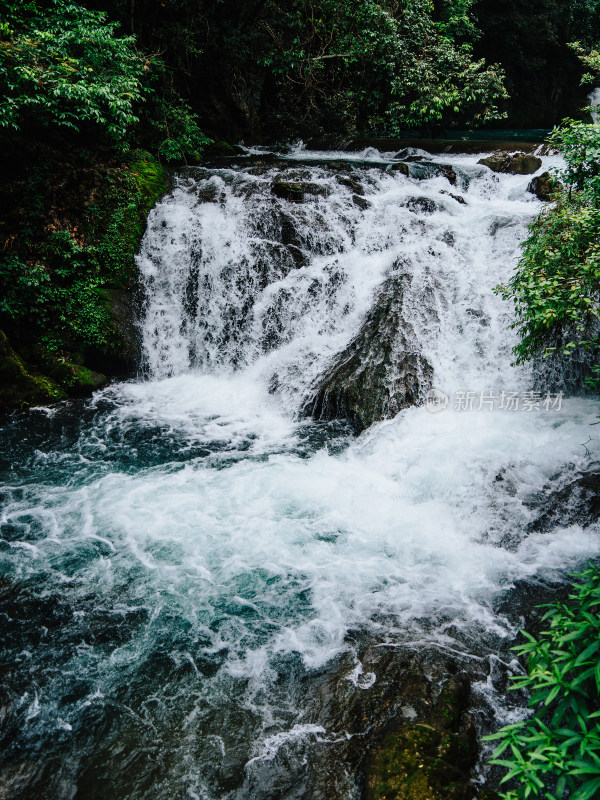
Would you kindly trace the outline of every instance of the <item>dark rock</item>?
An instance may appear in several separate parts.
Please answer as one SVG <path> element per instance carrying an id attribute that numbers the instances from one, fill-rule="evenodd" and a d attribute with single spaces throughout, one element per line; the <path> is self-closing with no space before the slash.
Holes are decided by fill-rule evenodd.
<path id="1" fill-rule="evenodd" d="M 337 175 L 336 179 L 338 183 L 352 190 L 353 193 L 359 195 L 364 195 L 364 189 L 362 185 L 359 181 L 352 177 L 346 176 L 341 176 Z"/>
<path id="2" fill-rule="evenodd" d="M 300 203 L 304 202 L 304 184 L 298 183 L 290 183 L 279 181 L 275 181 L 272 185 L 272 192 L 278 197 L 292 202 L 296 202 Z"/>
<path id="3" fill-rule="evenodd" d="M 15 408 L 22 408 L 34 405 L 55 402 L 65 397 L 65 392 L 50 378 L 36 373 L 25 363 L 12 347 L 3 331 L 0 330 L 0 411 L 11 410 Z"/>
<path id="4" fill-rule="evenodd" d="M 199 187 L 197 193 L 198 201 L 202 203 L 217 203 L 220 198 L 220 192 L 216 185 L 212 183 L 209 183 L 204 186 Z"/>
<path id="5" fill-rule="evenodd" d="M 395 416 L 402 408 L 421 403 L 431 385 L 433 370 L 419 350 L 417 336 L 403 308 L 404 293 L 412 279 L 408 274 L 388 278 L 359 332 L 343 352 L 339 354 L 330 370 L 319 381 L 309 402 L 304 406 L 304 413 L 321 420 L 346 419 L 359 431 L 377 421 Z"/>
<path id="6" fill-rule="evenodd" d="M 406 201 L 407 207 L 413 212 L 421 214 L 432 214 L 439 208 L 437 204 L 433 199 L 425 197 L 413 197 Z"/>
<path id="7" fill-rule="evenodd" d="M 308 262 L 307 256 L 304 251 L 300 248 L 292 244 L 287 245 L 287 249 L 291 256 L 293 260 L 294 264 L 296 268 L 300 268 L 306 266 Z"/>
<path id="8" fill-rule="evenodd" d="M 70 364 L 69 367 L 72 374 L 72 386 L 70 393 L 75 396 L 85 396 L 107 384 L 107 379 L 105 375 L 78 364 Z"/>
<path id="9" fill-rule="evenodd" d="M 114 376 L 124 376 L 133 373 L 139 363 L 141 351 L 141 335 L 137 320 L 139 316 L 139 299 L 135 290 L 116 287 L 103 287 L 100 292 L 108 307 L 110 314 L 111 324 L 118 338 L 119 344 L 118 351 L 109 353 L 90 348 L 86 353 L 86 364 L 98 371 Z"/>
<path id="10" fill-rule="evenodd" d="M 355 735 L 346 739 L 338 738 L 334 748 L 321 746 L 311 759 L 315 777 L 311 791 L 303 796 L 342 800 L 354 795 L 335 778 L 341 764 L 349 767 L 363 785 L 363 797 L 367 800 L 465 800 L 475 797 L 475 789 L 470 780 L 470 773 L 477 760 L 478 750 L 474 724 L 470 715 L 470 685 L 472 680 L 481 680 L 485 673 L 468 673 L 455 661 L 430 648 L 422 648 L 418 654 L 409 648 L 372 645 L 359 651 L 360 673 L 347 655 L 311 689 L 307 719 L 333 731 L 349 731 Z M 347 767 L 340 772 L 347 775 Z"/>
<path id="11" fill-rule="evenodd" d="M 495 172 L 523 175 L 532 174 L 538 170 L 542 165 L 542 160 L 536 156 L 520 152 L 512 154 L 501 152 L 497 152 L 490 156 L 479 160 L 478 163 L 488 167 Z"/>
<path id="12" fill-rule="evenodd" d="M 371 203 L 368 200 L 361 196 L 353 193 L 352 199 L 353 203 L 358 207 L 363 210 L 365 210 L 371 207 Z"/>
<path id="13" fill-rule="evenodd" d="M 540 175 L 533 178 L 528 186 L 528 191 L 536 196 L 543 201 L 549 201 L 555 188 L 555 184 L 549 172 L 546 171 Z"/>
<path id="14" fill-rule="evenodd" d="M 329 161 L 325 163 L 327 168 L 337 172 L 343 172 L 347 173 L 352 172 L 352 166 L 348 162 L 342 161 Z"/>
<path id="15" fill-rule="evenodd" d="M 457 179 L 457 174 L 454 168 L 449 165 L 423 161 L 417 161 L 410 164 L 408 168 L 410 177 L 420 180 L 441 176 L 446 178 L 452 185 L 456 185 Z"/>
<path id="16" fill-rule="evenodd" d="M 528 500 L 527 505 L 536 510 L 537 516 L 528 526 L 529 532 L 546 532 L 558 527 L 578 524 L 585 528 L 597 522 L 600 517 L 600 462 L 591 462 L 585 469 L 573 474 L 557 477 L 554 482 L 549 484 L 540 492 Z"/>
<path id="17" fill-rule="evenodd" d="M 443 190 L 442 189 L 440 193 L 449 196 L 456 201 L 462 205 L 467 205 L 467 203 L 465 199 L 461 195 L 457 195 L 447 191 Z"/>
<path id="18" fill-rule="evenodd" d="M 408 164 L 402 162 L 398 162 L 391 165 L 390 169 L 393 171 L 400 172 L 408 177 L 409 174 L 409 168 Z"/>
<path id="19" fill-rule="evenodd" d="M 305 195 L 319 196 L 320 195 L 327 195 L 327 187 L 312 183 L 302 182 L 288 182 L 277 180 L 272 183 L 272 191 L 278 197 L 293 202 L 301 203 L 305 201 Z"/>
<path id="20" fill-rule="evenodd" d="M 490 225 L 489 232 L 490 236 L 495 236 L 501 229 L 513 227 L 516 224 L 514 218 L 508 217 L 498 217 L 492 221 Z"/>
<path id="21" fill-rule="evenodd" d="M 475 727 L 466 713 L 470 688 L 468 678 L 452 676 L 448 678 L 433 709 L 418 722 L 392 725 L 381 741 L 372 749 L 366 771 L 366 800 L 471 800 L 475 795 L 475 789 L 468 777 L 477 760 L 478 750 Z"/>

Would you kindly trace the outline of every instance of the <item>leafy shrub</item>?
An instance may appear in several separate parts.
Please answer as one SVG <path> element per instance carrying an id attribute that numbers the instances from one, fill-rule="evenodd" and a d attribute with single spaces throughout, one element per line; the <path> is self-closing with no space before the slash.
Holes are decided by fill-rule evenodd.
<path id="1" fill-rule="evenodd" d="M 165 179 L 161 166 L 147 153 L 139 152 L 132 155 L 130 163 L 97 170 L 93 202 L 89 203 L 89 187 L 73 197 L 72 202 L 81 204 L 77 219 L 71 230 L 50 229 L 48 214 L 57 211 L 48 206 L 49 197 L 42 198 L 42 206 L 28 209 L 29 217 L 22 226 L 22 238 L 14 250 L 0 253 L 0 326 L 17 343 L 27 342 L 41 353 L 80 353 L 91 347 L 106 353 L 118 353 L 123 346 L 105 298 L 104 289 L 130 287 L 133 279 L 134 256 L 144 229 L 147 212 L 164 189 Z M 54 175 L 43 168 L 40 175 L 52 184 L 64 182 L 64 174 Z M 31 180 L 34 194 L 40 177 L 35 173 Z M 94 176 L 94 167 L 87 171 Z"/>
<path id="2" fill-rule="evenodd" d="M 55 0 L 46 8 L 40 8 L 27 0 L 2 0 L 5 21 L 0 31 L 0 127 L 19 131 L 26 127 L 55 127 L 80 131 L 83 125 L 90 124 L 106 132 L 114 142 L 125 140 L 130 127 L 138 120 L 133 110 L 143 96 L 142 79 L 145 61 L 135 50 L 133 37 L 118 38 L 115 34 L 115 24 L 107 22 L 103 13 L 86 9 L 68 0 Z"/>
<path id="3" fill-rule="evenodd" d="M 192 112 L 189 106 L 178 98 L 165 99 L 161 96 L 153 106 L 152 113 L 149 117 L 158 146 L 157 151 L 159 156 L 167 163 L 177 163 L 200 160 L 204 149 L 213 141 L 199 129 L 196 115 Z"/>
<path id="4" fill-rule="evenodd" d="M 567 356 L 579 347 L 596 352 L 600 344 L 598 337 L 600 318 L 600 125 L 567 120 L 561 128 L 555 130 L 548 141 L 564 155 L 566 166 L 559 176 L 564 186 L 556 191 L 556 204 L 548 208 L 533 222 L 514 276 L 508 284 L 497 289 L 505 299 L 513 299 L 517 318 L 513 327 L 518 329 L 521 340 L 514 350 L 518 363 L 557 351 Z"/>
<path id="5" fill-rule="evenodd" d="M 547 800 L 560 800 L 567 796 L 572 800 L 591 800 L 600 796 L 600 572 L 593 567 L 579 576 L 567 603 L 550 604 L 542 621 L 549 623 L 549 628 L 541 633 L 538 639 L 524 632 L 528 642 L 514 649 L 528 660 L 528 674 L 513 678 L 513 688 L 531 691 L 529 705 L 535 711 L 530 719 L 503 728 L 485 739 L 500 741 L 490 763 L 509 769 L 502 782 L 513 780 L 520 786 L 502 795 L 505 800 L 525 800 L 538 797 Z"/>
<path id="6" fill-rule="evenodd" d="M 410 127 L 450 126 L 456 123 L 479 124 L 503 116 L 496 103 L 507 97 L 501 68 L 497 65 L 488 66 L 473 59 L 470 45 L 461 42 L 461 37 L 474 36 L 475 30 L 469 14 L 470 0 L 449 0 L 434 5 L 430 0 L 409 0 L 403 3 L 354 0 L 319 0 L 313 3 L 294 4 L 288 12 L 275 3 L 267 4 L 271 10 L 271 43 L 259 61 L 280 79 L 282 87 L 294 85 L 307 115 L 322 116 L 324 108 L 338 106 L 335 116 L 341 121 L 356 119 L 367 127 L 379 126 L 395 132 Z M 290 93 L 283 88 L 282 97 Z"/>

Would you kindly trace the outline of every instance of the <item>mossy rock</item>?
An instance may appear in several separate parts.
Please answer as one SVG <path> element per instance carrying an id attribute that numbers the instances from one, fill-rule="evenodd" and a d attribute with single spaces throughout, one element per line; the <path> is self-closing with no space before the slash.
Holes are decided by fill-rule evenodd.
<path id="1" fill-rule="evenodd" d="M 67 364 L 68 368 L 72 376 L 72 382 L 70 394 L 81 395 L 85 395 L 89 394 L 105 385 L 108 382 L 106 376 L 84 366 L 76 364 Z"/>
<path id="2" fill-rule="evenodd" d="M 476 789 L 470 781 L 470 772 L 476 762 L 478 751 L 474 727 L 466 714 L 469 691 L 469 685 L 466 680 L 452 677 L 446 683 L 434 708 L 421 722 L 404 724 L 387 732 L 371 754 L 366 772 L 366 800 L 473 800 L 476 796 Z"/>
<path id="3" fill-rule="evenodd" d="M 556 182 L 552 177 L 548 171 L 547 171 L 533 178 L 528 186 L 528 191 L 536 196 L 542 201 L 546 202 L 551 200 L 553 192 L 556 190 Z"/>
<path id="4" fill-rule="evenodd" d="M 7 311 L 0 322 L 11 343 L 2 345 L 3 375 L 1 408 L 15 408 L 91 392 L 107 381 L 102 372 L 116 376 L 131 375 L 139 358 L 139 336 L 135 323 L 138 281 L 134 258 L 145 230 L 148 211 L 167 188 L 166 171 L 151 154 L 139 150 L 120 160 L 103 151 L 92 157 L 83 150 L 74 150 L 68 157 L 50 147 L 31 165 L 25 180 L 12 182 L 2 197 L 13 209 L 6 221 L 12 247 L 4 255 L 0 281 Z M 29 273 L 34 277 L 26 284 Z M 43 281 L 35 282 L 41 273 Z"/>
<path id="5" fill-rule="evenodd" d="M 0 410 L 3 411 L 55 402 L 64 398 L 66 394 L 56 382 L 47 377 L 35 373 L 28 368 L 10 344 L 4 332 L 0 330 Z"/>
<path id="6" fill-rule="evenodd" d="M 487 167 L 495 172 L 522 175 L 534 174 L 542 165 L 542 160 L 536 156 L 522 152 L 514 153 L 497 152 L 490 156 L 479 160 L 478 163 Z"/>

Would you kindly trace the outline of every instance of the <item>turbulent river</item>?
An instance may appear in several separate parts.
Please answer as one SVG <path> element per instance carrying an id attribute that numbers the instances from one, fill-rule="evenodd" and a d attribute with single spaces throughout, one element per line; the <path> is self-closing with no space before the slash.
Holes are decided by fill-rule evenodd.
<path id="1" fill-rule="evenodd" d="M 0 543 L 2 798 L 147 800 L 333 797 L 319 791 L 314 766 L 323 750 L 363 734 L 370 722 L 351 730 L 330 724 L 313 699 L 335 670 L 349 690 L 367 696 L 384 677 L 360 663 L 365 646 L 429 648 L 483 664 L 473 700 L 489 723 L 509 719 L 502 680 L 494 684 L 494 663 L 507 661 L 519 621 L 505 611 L 514 586 L 558 580 L 600 554 L 600 527 L 572 525 L 535 526 L 535 499 L 598 455 L 595 399 L 568 396 L 568 385 L 550 370 L 536 377 L 530 367 L 512 367 L 511 307 L 491 290 L 511 276 L 527 226 L 542 205 L 527 189 L 530 176 L 495 175 L 470 155 L 403 154 L 410 174 L 390 169 L 394 153 L 311 153 L 299 148 L 279 160 L 252 154 L 232 164 L 186 170 L 151 213 L 138 260 L 143 286 L 143 376 L 99 391 L 92 398 L 6 417 L 0 448 L 2 475 Z M 412 339 L 433 370 L 434 401 L 410 407 L 355 436 L 343 421 L 314 422 L 301 413 L 316 382 L 357 333 L 386 280 L 403 275 L 402 311 Z M 340 756 L 338 797 L 359 798 L 360 781 Z M 305 183 L 303 203 L 272 189 L 277 180 Z"/>

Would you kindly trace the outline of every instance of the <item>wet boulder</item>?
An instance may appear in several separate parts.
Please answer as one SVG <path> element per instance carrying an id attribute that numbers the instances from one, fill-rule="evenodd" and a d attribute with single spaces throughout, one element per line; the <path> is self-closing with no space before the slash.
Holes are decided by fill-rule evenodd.
<path id="1" fill-rule="evenodd" d="M 472 714 L 471 683 L 485 678 L 485 668 L 472 671 L 433 648 L 424 647 L 417 653 L 411 648 L 371 643 L 359 648 L 353 667 L 348 656 L 342 658 L 337 666 L 331 666 L 312 688 L 306 718 L 329 731 L 351 731 L 354 735 L 345 739 L 337 737 L 334 745 L 319 748 L 312 761 L 315 777 L 311 791 L 304 796 L 329 800 L 345 800 L 351 795 L 351 785 L 362 787 L 361 797 L 368 800 L 471 800 L 477 793 L 471 777 L 479 752 Z M 341 790 L 331 778 L 355 775 L 354 781 Z"/>
<path id="2" fill-rule="evenodd" d="M 327 188 L 319 184 L 304 182 L 291 182 L 276 180 L 272 184 L 272 190 L 273 194 L 281 199 L 287 200 L 291 202 L 301 203 L 305 201 L 306 195 L 312 196 L 327 195 Z"/>
<path id="3" fill-rule="evenodd" d="M 415 213 L 420 214 L 431 214 L 438 210 L 439 208 L 438 204 L 433 199 L 426 197 L 411 197 L 406 202 L 406 206 Z"/>
<path id="4" fill-rule="evenodd" d="M 596 523 L 600 518 L 600 462 L 591 462 L 585 468 L 574 473 L 559 475 L 539 492 L 529 498 L 527 504 L 535 513 L 535 517 L 528 525 L 529 532 L 546 532 L 558 527 L 564 527 L 577 524 L 584 528 Z"/>
<path id="5" fill-rule="evenodd" d="M 213 182 L 208 182 L 203 185 L 200 185 L 197 190 L 198 203 L 217 203 L 220 201 L 222 194 L 220 187 Z"/>
<path id="6" fill-rule="evenodd" d="M 478 164 L 486 166 L 494 172 L 521 175 L 526 175 L 535 173 L 542 165 L 542 161 L 539 157 L 521 152 L 513 153 L 497 152 L 490 156 L 479 160 Z"/>
<path id="7" fill-rule="evenodd" d="M 0 412 L 37 404 L 44 404 L 65 398 L 65 392 L 52 380 L 35 373 L 21 358 L 12 347 L 4 332 L 0 330 Z"/>
<path id="8" fill-rule="evenodd" d="M 551 196 L 555 188 L 555 184 L 549 172 L 547 171 L 533 178 L 528 186 L 528 191 L 537 196 L 539 200 L 546 201 L 551 200 Z"/>
<path id="9" fill-rule="evenodd" d="M 474 724 L 466 713 L 469 694 L 469 681 L 464 677 L 452 676 L 447 680 L 433 709 L 417 721 L 392 726 L 372 750 L 366 766 L 366 800 L 468 800 L 475 796 L 475 788 L 468 777 L 477 760 L 478 748 Z"/>
<path id="10" fill-rule="evenodd" d="M 362 210 L 366 210 L 371 207 L 370 201 L 360 195 L 354 194 L 352 197 L 353 204 Z"/>
<path id="11" fill-rule="evenodd" d="M 357 180 L 355 176 L 340 175 L 336 175 L 336 180 L 339 184 L 348 188 L 356 195 L 364 195 L 364 188 L 362 184 Z"/>
<path id="12" fill-rule="evenodd" d="M 420 161 L 409 164 L 409 177 L 421 180 L 436 177 L 443 177 L 447 179 L 452 186 L 456 185 L 457 181 L 457 174 L 453 166 L 446 164 L 440 164 L 432 162 Z"/>
<path id="13" fill-rule="evenodd" d="M 424 402 L 427 391 L 431 388 L 433 369 L 420 351 L 417 335 L 409 321 L 411 315 L 403 309 L 404 293 L 412 279 L 409 274 L 391 276 L 382 288 L 360 331 L 345 349 L 337 357 L 328 371 L 318 382 L 304 408 L 305 415 L 321 420 L 343 419 L 349 421 L 358 433 L 375 422 L 395 416 L 401 409 Z"/>

